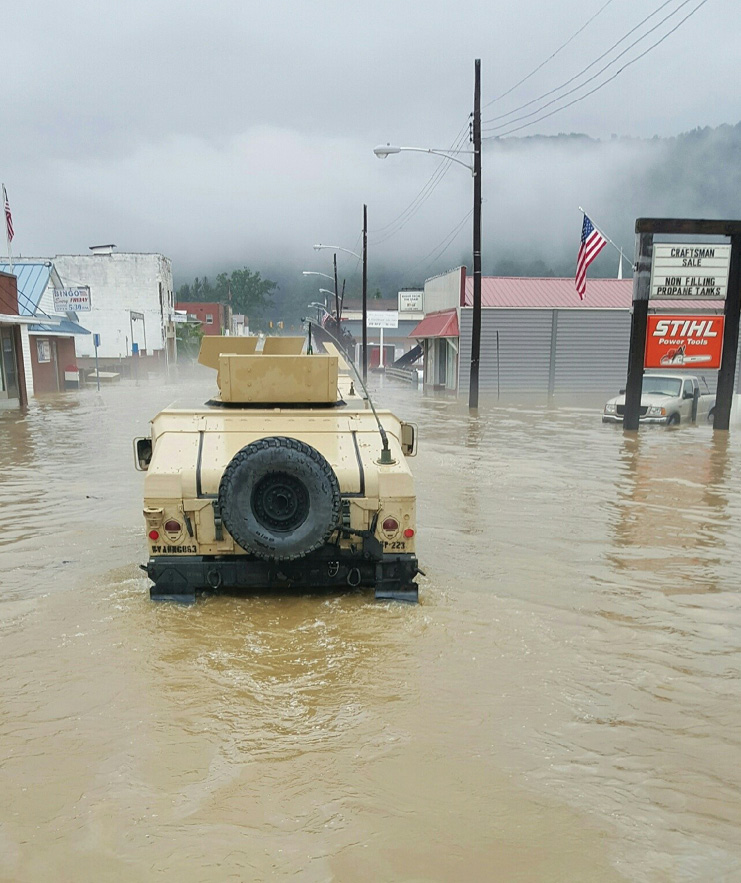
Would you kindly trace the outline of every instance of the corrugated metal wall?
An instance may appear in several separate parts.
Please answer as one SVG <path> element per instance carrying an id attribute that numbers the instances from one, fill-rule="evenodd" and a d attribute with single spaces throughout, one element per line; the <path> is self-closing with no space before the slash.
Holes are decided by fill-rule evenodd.
<path id="1" fill-rule="evenodd" d="M 553 394 L 578 392 L 615 391 L 626 384 L 631 317 L 627 310 L 613 310 L 569 311 L 556 311 L 555 379 Z"/>
<path id="2" fill-rule="evenodd" d="M 500 390 L 502 394 L 523 392 L 544 395 L 595 393 L 615 395 L 626 384 L 631 317 L 627 310 L 525 310 L 484 308 L 482 312 L 480 387 L 482 391 Z M 470 376 L 470 349 L 472 309 L 463 309 L 460 325 L 459 390 L 467 390 Z M 709 370 L 701 373 L 711 392 L 715 392 L 718 372 Z M 741 347 L 737 365 L 736 389 L 741 388 Z M 497 365 L 497 331 L 499 333 Z"/>
<path id="3" fill-rule="evenodd" d="M 480 390 L 497 390 L 497 382 L 502 393 L 525 391 L 541 392 L 548 390 L 551 338 L 551 310 L 528 310 L 487 308 L 482 311 L 481 354 L 479 373 Z M 470 370 L 472 309 L 461 310 L 459 369 L 459 389 L 468 389 Z M 498 359 L 497 354 L 497 331 L 498 335 Z"/>
<path id="4" fill-rule="evenodd" d="M 542 394 L 576 393 L 587 391 L 608 392 L 624 384 L 627 366 L 627 357 L 630 328 L 630 315 L 625 310 L 573 311 L 498 309 L 487 308 L 482 311 L 482 332 L 480 374 L 480 389 L 497 390 L 497 332 L 499 332 L 499 388 L 502 394 L 524 392 Z M 460 371 L 460 389 L 468 389 L 470 370 L 470 347 L 472 310 L 461 310 Z"/>

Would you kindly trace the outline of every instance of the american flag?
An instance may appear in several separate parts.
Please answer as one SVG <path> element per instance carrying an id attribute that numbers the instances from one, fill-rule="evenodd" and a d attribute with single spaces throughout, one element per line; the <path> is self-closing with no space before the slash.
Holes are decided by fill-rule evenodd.
<path id="1" fill-rule="evenodd" d="M 607 240 L 594 226 L 585 213 L 583 223 L 580 247 L 577 259 L 575 282 L 578 295 L 583 301 L 586 290 L 586 278 L 587 268 L 606 244 Z"/>
<path id="2" fill-rule="evenodd" d="M 10 243 L 14 236 L 14 232 L 12 218 L 6 189 L 3 184 L 3 199 L 6 228 L 7 241 Z"/>

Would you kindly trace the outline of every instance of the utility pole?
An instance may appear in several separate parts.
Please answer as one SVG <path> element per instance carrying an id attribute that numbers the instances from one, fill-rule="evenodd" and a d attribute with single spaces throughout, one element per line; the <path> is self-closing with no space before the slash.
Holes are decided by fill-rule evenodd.
<path id="1" fill-rule="evenodd" d="M 474 107 L 473 120 L 474 169 L 473 241 L 473 305 L 469 401 L 469 409 L 477 409 L 479 397 L 479 372 L 481 329 L 481 285 L 482 279 L 481 256 L 481 216 L 482 194 L 481 151 L 481 125 L 480 102 L 481 84 L 480 59 L 475 59 Z"/>
<path id="2" fill-rule="evenodd" d="M 334 252 L 334 259 L 333 263 L 334 267 L 334 291 L 335 295 L 336 315 L 339 330 L 339 318 L 340 314 L 339 297 L 338 279 L 337 268 L 337 256 Z"/>
<path id="3" fill-rule="evenodd" d="M 367 205 L 364 204 L 363 209 L 362 261 L 362 320 L 363 324 L 362 333 L 362 370 L 363 382 L 367 383 Z"/>

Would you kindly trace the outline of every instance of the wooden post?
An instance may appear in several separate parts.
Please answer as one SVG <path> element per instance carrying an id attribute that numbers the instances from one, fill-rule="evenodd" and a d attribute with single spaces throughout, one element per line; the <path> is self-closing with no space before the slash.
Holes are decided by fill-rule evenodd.
<path id="1" fill-rule="evenodd" d="M 362 257 L 362 320 L 363 324 L 362 333 L 362 374 L 364 384 L 367 380 L 367 264 L 368 260 L 367 249 L 367 205 L 363 205 L 363 234 Z"/>
<path id="2" fill-rule="evenodd" d="M 340 313 L 339 295 L 338 280 L 337 267 L 336 252 L 333 257 L 334 275 L 334 285 L 335 301 L 336 313 L 335 313 L 339 329 Z"/>
<path id="3" fill-rule="evenodd" d="M 644 365 L 653 244 L 653 233 L 640 233 L 637 238 L 636 249 L 636 268 L 633 279 L 633 303 L 628 368 L 623 426 L 625 431 L 638 431 L 639 423 Z"/>
<path id="4" fill-rule="evenodd" d="M 721 366 L 718 377 L 713 426 L 715 430 L 727 431 L 729 427 L 734 385 L 739 337 L 739 321 L 741 317 L 741 234 L 731 235 L 731 253 L 728 284 L 724 311 L 725 317 L 725 329 L 722 349 Z"/>
<path id="5" fill-rule="evenodd" d="M 480 102 L 481 82 L 480 59 L 475 59 L 475 70 L 473 128 L 474 161 L 473 248 L 473 303 L 469 400 L 469 409 L 477 409 L 479 400 L 479 377 L 481 326 L 481 288 L 482 276 L 481 253 L 481 216 L 482 194 L 481 145 L 481 123 Z"/>

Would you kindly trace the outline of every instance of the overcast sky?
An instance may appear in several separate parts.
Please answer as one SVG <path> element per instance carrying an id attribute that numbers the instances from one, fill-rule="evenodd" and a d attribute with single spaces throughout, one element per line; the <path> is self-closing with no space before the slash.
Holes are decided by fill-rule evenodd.
<path id="1" fill-rule="evenodd" d="M 632 0 L 536 2 L 374 2 L 287 0 L 193 3 L 171 0 L 128 0 L 124 3 L 31 1 L 2 8 L 3 96 L 0 120 L 0 177 L 7 187 L 15 225 L 15 254 L 85 253 L 91 244 L 115 242 L 120 250 L 160 251 L 172 258 L 176 276 L 246 264 L 256 269 L 283 256 L 317 269 L 327 262 L 310 248 L 317 240 L 357 250 L 363 202 L 369 205 L 372 250 L 383 259 L 418 263 L 460 225 L 450 253 L 456 258 L 470 239 L 471 178 L 465 170 L 453 165 L 428 199 L 400 230 L 395 222 L 438 167 L 433 157 L 405 154 L 378 161 L 371 150 L 380 142 L 446 148 L 464 131 L 472 104 L 474 57 L 482 58 L 484 121 L 536 99 L 575 76 L 654 11 L 664 7 L 568 89 L 596 72 L 655 24 L 657 28 L 587 87 L 595 86 L 697 9 L 678 30 L 595 94 L 516 135 L 582 132 L 594 137 L 672 135 L 697 127 L 740 122 L 738 61 L 741 3 L 733 0 Z M 484 146 L 484 230 L 503 228 L 524 209 L 539 216 L 537 251 L 581 221 L 575 206 L 582 203 L 598 216 L 607 168 L 583 166 L 578 155 L 560 157 L 558 168 L 488 162 Z M 552 55 L 584 25 L 583 31 L 513 92 L 495 100 Z M 630 149 L 612 156 L 616 169 L 635 159 Z M 547 97 L 514 116 L 539 108 Z"/>

